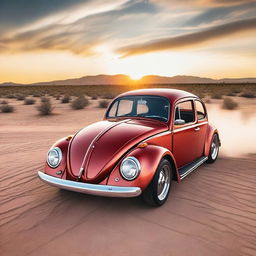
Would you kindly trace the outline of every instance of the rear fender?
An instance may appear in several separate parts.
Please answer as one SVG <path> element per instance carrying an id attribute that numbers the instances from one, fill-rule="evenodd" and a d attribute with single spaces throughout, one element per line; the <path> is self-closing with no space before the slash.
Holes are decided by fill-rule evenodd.
<path id="1" fill-rule="evenodd" d="M 171 161 L 172 166 L 175 171 L 174 175 L 174 179 L 179 180 L 179 176 L 178 174 L 175 160 L 172 154 L 168 149 L 155 145 L 149 145 L 144 148 L 136 148 L 130 152 L 116 165 L 114 169 L 111 173 L 108 180 L 107 184 L 115 186 L 134 186 L 139 187 L 143 190 L 147 188 L 154 176 L 158 166 L 162 158 L 166 158 Z M 120 167 L 122 160 L 128 156 L 132 156 L 138 159 L 140 163 L 141 169 L 139 176 L 134 180 L 128 181 L 123 178 L 120 173 Z"/>
<path id="2" fill-rule="evenodd" d="M 209 124 L 207 132 L 206 140 L 205 142 L 204 155 L 207 156 L 209 155 L 211 145 L 214 133 L 215 135 L 215 132 L 218 136 L 219 142 L 219 147 L 221 144 L 218 131 L 213 125 Z"/>

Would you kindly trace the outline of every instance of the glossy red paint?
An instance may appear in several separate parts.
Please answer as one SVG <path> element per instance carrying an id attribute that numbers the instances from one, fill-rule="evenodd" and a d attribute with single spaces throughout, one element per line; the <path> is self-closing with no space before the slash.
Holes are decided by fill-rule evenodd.
<path id="1" fill-rule="evenodd" d="M 61 149 L 63 157 L 60 165 L 56 168 L 50 168 L 46 162 L 44 172 L 47 174 L 64 179 L 76 181 L 81 173 L 80 182 L 95 184 L 102 184 L 115 186 L 134 187 L 138 187 L 144 190 L 149 185 L 162 158 L 166 158 L 171 162 L 174 172 L 174 179 L 180 182 L 180 177 L 178 169 L 191 162 L 203 156 L 208 156 L 213 135 L 218 132 L 216 128 L 209 124 L 207 113 L 202 120 L 198 120 L 194 100 L 201 100 L 196 96 L 185 91 L 169 89 L 146 89 L 133 91 L 121 94 L 117 97 L 141 95 L 155 95 L 167 98 L 170 104 L 170 108 L 169 119 L 167 123 L 146 118 L 122 117 L 124 118 L 108 119 L 105 114 L 104 120 L 88 126 L 77 132 L 72 138 L 68 140 L 64 138 L 56 142 L 53 146 Z M 194 122 L 182 125 L 174 125 L 175 113 L 176 105 L 185 100 L 193 101 L 194 107 L 193 109 L 195 117 Z M 131 181 L 125 180 L 120 173 L 120 165 L 123 159 L 129 156 L 135 157 L 140 161 L 141 168 L 139 176 L 135 179 Z M 137 145 L 146 142 L 142 148 Z M 60 176 L 59 171 L 63 171 Z"/>
<path id="2" fill-rule="evenodd" d="M 205 141 L 204 155 L 208 155 L 210 151 L 210 148 L 212 140 L 214 134 L 218 134 L 219 144 L 220 146 L 221 144 L 221 142 L 218 131 L 214 125 L 210 124 L 208 124 L 207 131 L 207 133 Z"/>
<path id="3" fill-rule="evenodd" d="M 161 159 L 164 157 L 169 157 L 174 159 L 172 154 L 169 150 L 157 145 L 149 145 L 144 148 L 136 148 L 127 154 L 125 157 L 132 156 L 136 157 L 140 161 L 141 165 L 141 171 L 139 177 L 131 181 L 124 180 L 120 174 L 120 162 L 116 165 L 114 169 L 111 173 L 108 180 L 108 185 L 119 186 L 133 186 L 140 187 L 143 191 L 151 181 L 155 173 L 155 171 L 157 167 L 159 163 L 159 159 Z M 176 167 L 175 160 L 174 161 L 174 167 Z"/>
<path id="4" fill-rule="evenodd" d="M 67 152 L 69 143 L 70 142 L 65 139 L 67 138 L 63 138 L 55 142 L 51 148 L 51 149 L 55 147 L 59 147 L 61 149 L 63 158 L 60 164 L 57 168 L 51 168 L 46 161 L 44 168 L 44 172 L 52 176 L 61 178 L 65 179 L 66 177 L 66 170 L 67 156 Z M 56 174 L 59 172 L 61 172 L 61 174 Z"/>

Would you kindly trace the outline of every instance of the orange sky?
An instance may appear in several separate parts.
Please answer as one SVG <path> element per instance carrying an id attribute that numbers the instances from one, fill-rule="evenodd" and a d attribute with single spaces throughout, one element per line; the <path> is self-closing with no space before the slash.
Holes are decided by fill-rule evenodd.
<path id="1" fill-rule="evenodd" d="M 256 2 L 248 0 L 241 1 L 237 0 L 223 1 L 219 0 L 177 1 L 157 0 L 147 1 L 133 0 L 129 1 L 97 0 L 54 0 L 54 4 L 49 5 L 48 1 L 38 0 L 28 4 L 28 1 L 13 0 L 0 3 L 0 82 L 8 81 L 26 83 L 45 81 L 99 74 L 127 74 L 136 79 L 149 74 L 154 74 L 167 76 L 182 75 L 191 75 L 215 78 L 234 77 L 256 77 Z"/>

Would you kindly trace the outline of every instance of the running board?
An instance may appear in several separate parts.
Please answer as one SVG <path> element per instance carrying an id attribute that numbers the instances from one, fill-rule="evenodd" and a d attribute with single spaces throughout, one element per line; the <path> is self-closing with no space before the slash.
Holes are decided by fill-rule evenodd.
<path id="1" fill-rule="evenodd" d="M 198 167 L 204 163 L 204 162 L 209 158 L 204 156 L 200 158 L 182 167 L 178 169 L 181 181 L 184 178 Z"/>

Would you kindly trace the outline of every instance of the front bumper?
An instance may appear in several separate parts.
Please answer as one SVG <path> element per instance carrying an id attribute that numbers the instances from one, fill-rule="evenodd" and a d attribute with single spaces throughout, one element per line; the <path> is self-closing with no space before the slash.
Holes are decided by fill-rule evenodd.
<path id="1" fill-rule="evenodd" d="M 95 195 L 101 196 L 114 197 L 135 197 L 140 195 L 142 191 L 139 187 L 122 187 L 118 186 L 100 185 L 66 180 L 54 177 L 46 174 L 40 171 L 38 171 L 38 175 L 41 180 L 49 184 L 60 188 L 69 190 L 77 192 Z"/>

